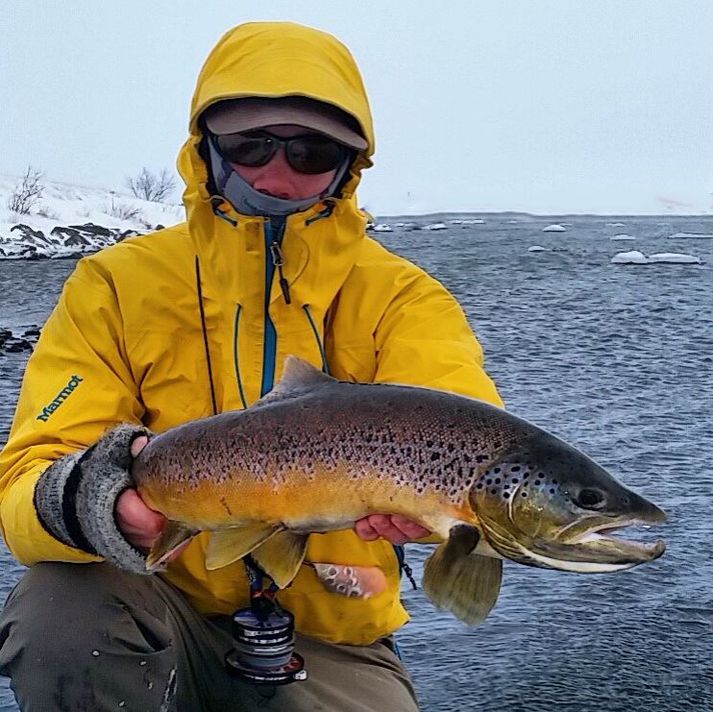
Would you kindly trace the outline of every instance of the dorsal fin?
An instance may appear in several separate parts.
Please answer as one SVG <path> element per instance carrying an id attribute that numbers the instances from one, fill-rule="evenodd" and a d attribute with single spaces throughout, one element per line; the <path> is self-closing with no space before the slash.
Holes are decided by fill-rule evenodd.
<path id="1" fill-rule="evenodd" d="M 283 374 L 281 378 L 271 391 L 255 403 L 253 407 L 266 403 L 273 403 L 279 400 L 289 399 L 307 392 L 321 385 L 338 381 L 336 379 L 324 373 L 308 362 L 294 355 L 288 355 L 285 360 Z"/>
<path id="2" fill-rule="evenodd" d="M 278 390 L 282 392 L 296 390 L 301 390 L 323 384 L 333 382 L 337 380 L 318 369 L 310 363 L 294 355 L 288 355 L 285 360 L 283 373 L 282 377 L 273 391 Z"/>

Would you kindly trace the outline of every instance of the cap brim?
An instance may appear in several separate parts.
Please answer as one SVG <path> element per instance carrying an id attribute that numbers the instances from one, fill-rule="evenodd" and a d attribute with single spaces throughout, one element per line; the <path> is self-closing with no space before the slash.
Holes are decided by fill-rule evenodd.
<path id="1" fill-rule="evenodd" d="M 339 111 L 333 107 L 316 102 L 295 104 L 278 104 L 276 100 L 258 100 L 246 99 L 222 102 L 209 108 L 205 113 L 205 120 L 210 131 L 217 135 L 244 132 L 270 126 L 287 124 L 300 126 L 320 132 L 347 146 L 356 150 L 365 150 L 368 145 L 364 137 L 344 124 L 339 118 L 330 114 L 330 110 Z"/>

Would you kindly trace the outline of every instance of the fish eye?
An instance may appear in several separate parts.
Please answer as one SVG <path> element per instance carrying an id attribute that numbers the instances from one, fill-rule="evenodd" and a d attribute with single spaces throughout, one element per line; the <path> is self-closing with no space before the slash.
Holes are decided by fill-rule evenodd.
<path id="1" fill-rule="evenodd" d="M 603 493 L 597 489 L 589 488 L 583 488 L 574 499 L 575 504 L 585 509 L 598 509 L 602 507 L 605 499 Z"/>

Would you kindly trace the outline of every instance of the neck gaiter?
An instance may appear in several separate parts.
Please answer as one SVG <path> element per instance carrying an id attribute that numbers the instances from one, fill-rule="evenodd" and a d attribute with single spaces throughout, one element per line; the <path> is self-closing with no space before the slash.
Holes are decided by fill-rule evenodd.
<path id="1" fill-rule="evenodd" d="M 284 199 L 262 193 L 256 190 L 235 171 L 232 166 L 219 152 L 212 139 L 209 135 L 208 142 L 210 157 L 210 170 L 218 192 L 231 203 L 237 212 L 245 215 L 271 217 L 282 217 L 305 210 L 321 200 L 332 195 L 336 190 L 347 170 L 351 161 L 351 156 L 347 156 L 335 175 L 327 189 L 318 195 L 296 200 Z"/>

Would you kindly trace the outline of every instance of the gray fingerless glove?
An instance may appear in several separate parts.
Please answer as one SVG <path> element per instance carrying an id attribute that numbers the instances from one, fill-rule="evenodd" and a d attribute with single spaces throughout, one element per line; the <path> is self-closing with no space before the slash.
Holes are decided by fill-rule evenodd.
<path id="1" fill-rule="evenodd" d="M 146 556 L 129 543 L 119 530 L 115 517 L 116 500 L 123 491 L 134 486 L 130 472 L 132 458 L 130 450 L 132 442 L 139 436 L 151 436 L 150 431 L 143 427 L 126 424 L 115 428 L 87 450 L 63 457 L 51 465 L 38 480 L 34 495 L 34 504 L 41 523 L 52 536 L 69 546 L 103 557 L 119 568 L 132 572 L 146 574 Z"/>

